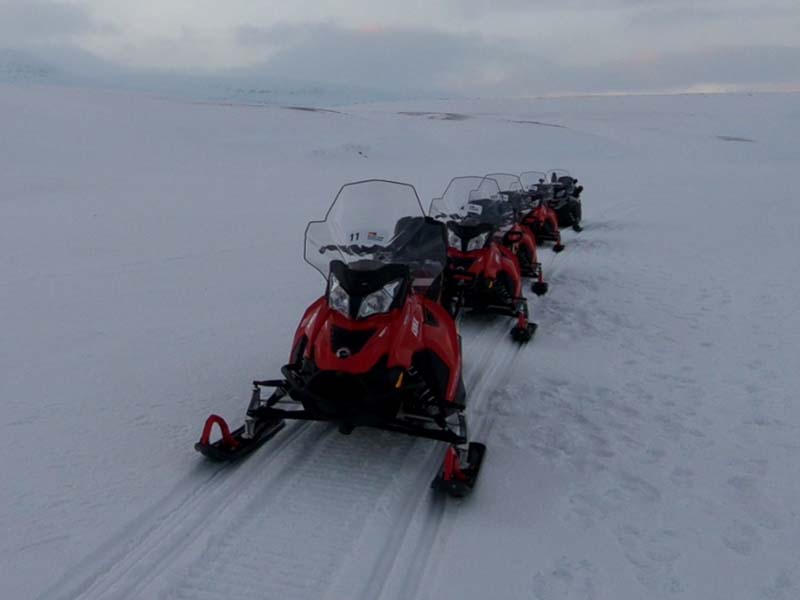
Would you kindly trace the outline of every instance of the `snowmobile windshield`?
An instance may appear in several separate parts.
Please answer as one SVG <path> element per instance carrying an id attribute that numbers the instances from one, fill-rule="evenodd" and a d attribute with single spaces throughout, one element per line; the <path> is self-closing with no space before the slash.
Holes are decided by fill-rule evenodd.
<path id="1" fill-rule="evenodd" d="M 426 218 L 414 186 L 383 180 L 367 180 L 344 185 L 336 196 L 323 221 L 311 221 L 306 228 L 304 259 L 327 279 L 333 262 L 340 261 L 353 271 L 372 271 L 390 265 L 407 265 L 416 288 L 436 278 L 446 266 L 447 250 L 445 233 L 442 225 Z"/>
<path id="2" fill-rule="evenodd" d="M 523 183 L 518 175 L 507 173 L 493 173 L 485 176 L 486 178 L 495 180 L 498 184 L 501 192 L 508 193 L 506 192 L 517 193 L 523 191 Z"/>
<path id="3" fill-rule="evenodd" d="M 483 177 L 478 187 L 470 192 L 467 207 L 467 215 L 461 223 L 482 224 L 489 224 L 499 229 L 512 225 L 515 220 L 514 204 L 502 192 L 500 185 L 494 178 Z"/>
<path id="4" fill-rule="evenodd" d="M 487 177 L 467 176 L 452 178 L 441 198 L 436 198 L 432 201 L 429 213 L 432 217 L 447 223 L 453 222 L 468 225 L 489 224 L 496 228 L 502 227 L 514 221 L 514 209 L 512 205 L 502 193 L 500 186 L 496 180 Z"/>
<path id="5" fill-rule="evenodd" d="M 486 179 L 493 180 L 497 182 L 505 201 L 506 200 L 512 203 L 513 209 L 517 214 L 521 214 L 531 208 L 531 200 L 530 196 L 526 191 L 519 176 L 511 173 L 493 173 L 485 176 Z"/>
<path id="6" fill-rule="evenodd" d="M 547 173 L 535 171 L 527 171 L 529 172 L 524 172 L 520 175 L 520 179 L 525 190 L 538 191 L 541 183 L 545 183 L 549 181 Z"/>
<path id="7" fill-rule="evenodd" d="M 470 194 L 480 186 L 484 178 L 477 176 L 466 176 L 464 177 L 457 177 L 451 180 L 441 197 L 432 200 L 429 211 L 429 215 L 434 218 L 445 222 L 452 221 L 459 221 L 468 216 L 468 206 L 470 199 Z"/>

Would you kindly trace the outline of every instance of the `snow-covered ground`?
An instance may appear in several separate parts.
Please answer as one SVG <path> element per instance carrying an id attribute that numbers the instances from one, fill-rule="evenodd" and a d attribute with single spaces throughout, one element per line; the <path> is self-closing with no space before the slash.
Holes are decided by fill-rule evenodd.
<path id="1" fill-rule="evenodd" d="M 798 95 L 650 97 L 450 101 L 360 105 L 330 112 L 194 103 L 116 91 L 4 85 L 0 89 L 0 433 L 7 446 L 0 463 L 0 595 L 4 598 L 352 598 L 715 599 L 795 599 L 800 597 L 800 315 L 800 214 L 794 190 L 800 163 Z M 324 282 L 301 258 L 303 224 L 322 215 L 341 183 L 372 176 L 410 182 L 429 200 L 455 175 L 567 167 L 585 183 L 585 232 L 567 232 L 564 254 L 542 253 L 551 293 L 532 302 L 539 330 L 532 344 L 519 351 L 509 339 L 506 321 L 464 323 L 466 379 L 474 434 L 490 447 L 478 488 L 466 501 L 436 499 L 427 488 L 440 456 L 436 444 L 364 429 L 345 437 L 323 424 L 292 425 L 250 459 L 232 468 L 205 464 L 191 448 L 211 410 L 238 421 L 248 399 L 250 379 L 277 375 L 298 318 Z"/>

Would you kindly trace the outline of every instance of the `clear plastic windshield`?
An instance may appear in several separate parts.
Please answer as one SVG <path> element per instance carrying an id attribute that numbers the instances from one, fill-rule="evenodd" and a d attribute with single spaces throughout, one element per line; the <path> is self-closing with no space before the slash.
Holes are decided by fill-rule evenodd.
<path id="1" fill-rule="evenodd" d="M 495 178 L 484 177 L 476 189 L 470 192 L 467 207 L 467 220 L 476 223 L 487 223 L 499 228 L 511 225 L 515 219 L 514 206 L 502 192 L 500 185 Z"/>
<path id="2" fill-rule="evenodd" d="M 528 172 L 524 172 L 520 175 L 520 179 L 525 190 L 529 190 L 538 191 L 540 183 L 545 183 L 549 181 L 547 172 L 529 171 Z"/>
<path id="3" fill-rule="evenodd" d="M 499 187 L 502 192 L 510 192 L 515 193 L 523 191 L 523 185 L 519 176 L 514 174 L 506 173 L 493 173 L 485 176 L 488 179 L 492 179 L 497 182 Z"/>
<path id="4" fill-rule="evenodd" d="M 444 232 L 440 225 L 427 221 L 415 188 L 411 185 L 383 180 L 369 180 L 343 185 L 323 220 L 308 223 L 305 236 L 305 260 L 327 279 L 332 261 L 339 260 L 355 270 L 371 270 L 392 264 L 408 265 L 413 279 L 433 279 L 445 268 L 447 247 Z"/>
<path id="5" fill-rule="evenodd" d="M 445 222 L 455 222 L 476 224 L 488 223 L 500 228 L 514 221 L 514 208 L 501 193 L 500 186 L 496 180 L 488 177 L 470 176 L 452 178 L 441 198 L 436 198 L 432 201 L 429 213 L 432 217 Z"/>
<path id="6" fill-rule="evenodd" d="M 471 192 L 479 188 L 482 183 L 484 178 L 477 176 L 466 176 L 464 177 L 457 177 L 451 180 L 441 197 L 433 199 L 429 211 L 429 215 L 437 220 L 446 221 L 460 221 L 468 215 L 468 207 Z"/>

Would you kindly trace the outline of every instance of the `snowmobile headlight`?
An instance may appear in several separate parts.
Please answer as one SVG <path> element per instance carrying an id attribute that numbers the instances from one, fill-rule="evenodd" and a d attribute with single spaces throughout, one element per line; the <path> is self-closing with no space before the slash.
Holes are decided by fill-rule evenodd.
<path id="1" fill-rule="evenodd" d="M 489 232 L 485 232 L 469 240 L 467 247 L 467 251 L 472 251 L 482 249 L 486 244 L 487 240 L 489 236 Z"/>
<path id="2" fill-rule="evenodd" d="M 330 307 L 348 318 L 349 316 L 350 296 L 344 289 L 338 279 L 332 273 L 330 276 L 329 285 L 328 302 Z"/>
<path id="3" fill-rule="evenodd" d="M 448 245 L 453 248 L 461 250 L 462 246 L 461 238 L 453 231 L 449 229 L 447 230 L 448 236 Z"/>
<path id="4" fill-rule="evenodd" d="M 379 290 L 364 297 L 361 302 L 358 313 L 358 318 L 366 318 L 376 314 L 384 313 L 388 312 L 396 296 L 397 292 L 403 280 L 397 279 L 385 285 Z"/>

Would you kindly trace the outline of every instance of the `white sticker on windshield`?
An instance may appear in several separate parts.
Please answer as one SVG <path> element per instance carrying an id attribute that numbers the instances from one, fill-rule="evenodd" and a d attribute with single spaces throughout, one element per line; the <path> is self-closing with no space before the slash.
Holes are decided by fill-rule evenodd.
<path id="1" fill-rule="evenodd" d="M 467 213 L 470 214 L 477 215 L 481 215 L 483 211 L 483 207 L 480 205 L 473 203 L 469 203 L 467 206 Z"/>
<path id="2" fill-rule="evenodd" d="M 390 239 L 390 235 L 385 230 L 375 229 L 363 230 L 353 231 L 348 234 L 348 241 L 354 243 L 360 243 L 364 244 L 366 243 L 379 244 L 387 241 Z"/>

